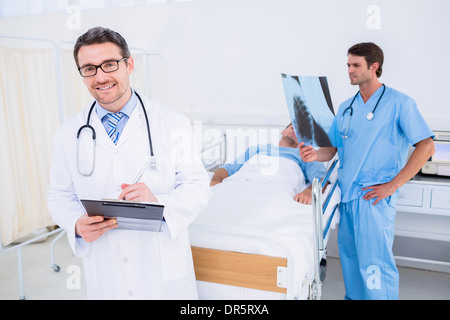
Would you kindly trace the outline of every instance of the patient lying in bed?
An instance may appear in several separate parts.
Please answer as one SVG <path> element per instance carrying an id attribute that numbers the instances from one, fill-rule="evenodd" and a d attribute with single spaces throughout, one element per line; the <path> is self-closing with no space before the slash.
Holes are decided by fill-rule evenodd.
<path id="1" fill-rule="evenodd" d="M 305 297 L 303 284 L 305 279 L 312 279 L 314 275 L 314 211 L 311 206 L 298 202 L 302 196 L 309 193 L 304 191 L 313 178 L 326 176 L 323 163 L 303 163 L 300 158 L 295 135 L 292 128 L 288 127 L 282 133 L 278 146 L 273 145 L 251 147 L 240 157 L 231 163 L 225 165 L 217 171 L 212 180 L 212 195 L 208 206 L 200 212 L 189 228 L 190 244 L 195 247 L 284 258 L 288 258 L 290 284 L 289 289 L 293 296 Z M 340 193 L 335 192 L 323 216 L 324 225 L 340 198 Z M 208 293 L 212 291 L 212 296 L 216 297 L 216 291 L 207 286 L 207 280 L 199 280 L 199 296 L 209 298 Z M 226 295 L 225 287 L 217 287 L 217 298 L 223 299 L 222 293 Z M 207 263 L 218 267 L 219 272 L 223 272 L 219 263 L 211 263 L 213 257 L 207 257 Z M 332 188 L 326 188 L 324 199 L 330 192 Z M 243 297 L 233 291 L 232 298 Z M 329 227 L 334 228 L 335 222 Z M 219 281 L 212 282 L 224 283 Z"/>
<path id="2" fill-rule="evenodd" d="M 261 145 L 250 147 L 246 152 L 231 163 L 225 164 L 216 171 L 211 181 L 211 187 L 222 182 L 230 176 L 239 174 L 241 178 L 246 179 L 245 175 L 250 176 L 254 179 L 255 173 L 260 175 L 261 179 L 268 178 L 273 175 L 286 175 L 286 184 L 292 186 L 288 191 L 293 193 L 294 200 L 303 204 L 310 204 L 312 199 L 311 192 L 311 186 L 306 187 L 315 177 L 320 178 L 325 176 L 326 172 L 324 165 L 318 162 L 306 163 L 301 160 L 298 149 L 298 142 L 291 124 L 281 132 L 281 137 L 278 146 L 272 145 Z M 301 170 L 285 170 L 287 166 L 292 166 L 292 161 Z M 289 177 L 289 175 L 296 175 L 297 177 Z M 244 166 L 245 170 L 241 170 Z"/>

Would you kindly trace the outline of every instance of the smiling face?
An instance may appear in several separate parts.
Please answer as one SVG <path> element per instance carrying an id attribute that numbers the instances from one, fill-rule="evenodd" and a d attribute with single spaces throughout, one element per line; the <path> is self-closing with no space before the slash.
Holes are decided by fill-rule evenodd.
<path id="1" fill-rule="evenodd" d="M 130 81 L 129 78 L 134 68 L 134 61 L 131 56 L 127 59 L 119 62 L 119 70 L 110 73 L 106 73 L 98 67 L 96 75 L 89 77 L 83 77 L 83 81 L 91 95 L 97 100 L 102 107 L 111 112 L 118 112 L 127 102 L 131 95 Z M 119 46 L 111 42 L 95 44 L 82 46 L 79 50 L 78 55 L 78 62 L 80 67 L 88 65 L 100 65 L 106 61 L 115 60 L 119 60 L 123 58 Z"/>

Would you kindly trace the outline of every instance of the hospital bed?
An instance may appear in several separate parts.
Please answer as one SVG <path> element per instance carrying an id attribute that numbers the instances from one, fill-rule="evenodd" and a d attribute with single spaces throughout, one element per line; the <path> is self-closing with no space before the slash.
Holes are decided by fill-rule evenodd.
<path id="1" fill-rule="evenodd" d="M 339 208 L 340 190 L 337 186 L 336 171 L 338 160 L 334 159 L 329 163 L 327 176 L 320 182 L 317 178 L 313 182 L 313 205 L 304 205 L 294 201 L 292 196 L 286 197 L 285 193 L 276 189 L 284 182 L 277 179 L 278 175 L 271 176 L 275 181 L 264 182 L 260 181 L 244 181 L 230 177 L 220 184 L 213 187 L 211 201 L 207 208 L 201 212 L 189 229 L 190 238 L 200 299 L 320 299 L 324 267 L 321 263 L 326 257 L 326 246 L 331 230 L 339 222 Z M 227 138 L 224 134 L 215 142 L 202 149 L 202 154 L 207 154 L 211 148 L 219 149 L 218 160 L 213 163 L 208 155 L 204 166 L 215 169 L 226 159 L 223 150 L 227 150 Z M 322 194 L 326 180 L 331 182 Z"/>

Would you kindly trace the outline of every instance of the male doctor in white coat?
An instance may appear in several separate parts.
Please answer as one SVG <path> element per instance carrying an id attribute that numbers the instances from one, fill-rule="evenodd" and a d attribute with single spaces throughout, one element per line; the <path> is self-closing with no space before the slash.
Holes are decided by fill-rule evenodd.
<path id="1" fill-rule="evenodd" d="M 193 143 L 192 130 L 187 118 L 172 110 L 163 108 L 143 96 L 144 107 L 130 86 L 129 77 L 135 65 L 123 36 L 106 28 L 96 27 L 80 36 L 74 48 L 74 57 L 85 85 L 96 101 L 89 122 L 96 132 L 96 146 L 92 149 L 91 131 L 87 129 L 80 137 L 80 151 L 77 155 L 77 132 L 87 121 L 90 106 L 62 125 L 55 135 L 55 156 L 50 175 L 49 208 L 56 223 L 67 231 L 69 242 L 76 256 L 83 257 L 88 299 L 197 299 L 197 291 L 187 228 L 209 201 L 210 193 L 208 176 L 200 161 Z M 116 220 L 88 216 L 79 200 L 105 198 L 157 202 L 165 206 L 162 232 L 124 230 L 119 228 Z M 150 146 L 143 107 L 147 112 L 156 162 L 156 170 L 149 165 Z M 121 115 L 115 131 L 111 132 L 106 113 Z M 131 184 L 141 168 L 145 169 L 138 183 Z M 81 174 L 87 169 L 92 172 Z"/>

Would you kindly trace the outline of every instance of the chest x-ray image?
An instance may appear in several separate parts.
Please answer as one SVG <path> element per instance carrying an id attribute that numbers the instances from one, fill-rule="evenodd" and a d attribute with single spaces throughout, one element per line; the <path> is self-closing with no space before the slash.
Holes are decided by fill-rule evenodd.
<path id="1" fill-rule="evenodd" d="M 312 145 L 315 147 L 328 147 L 332 146 L 327 133 L 331 126 L 334 117 L 334 113 L 330 94 L 327 79 L 326 77 L 310 76 L 297 76 L 282 74 L 282 80 L 288 108 L 290 117 L 298 140 L 306 145 Z"/>

